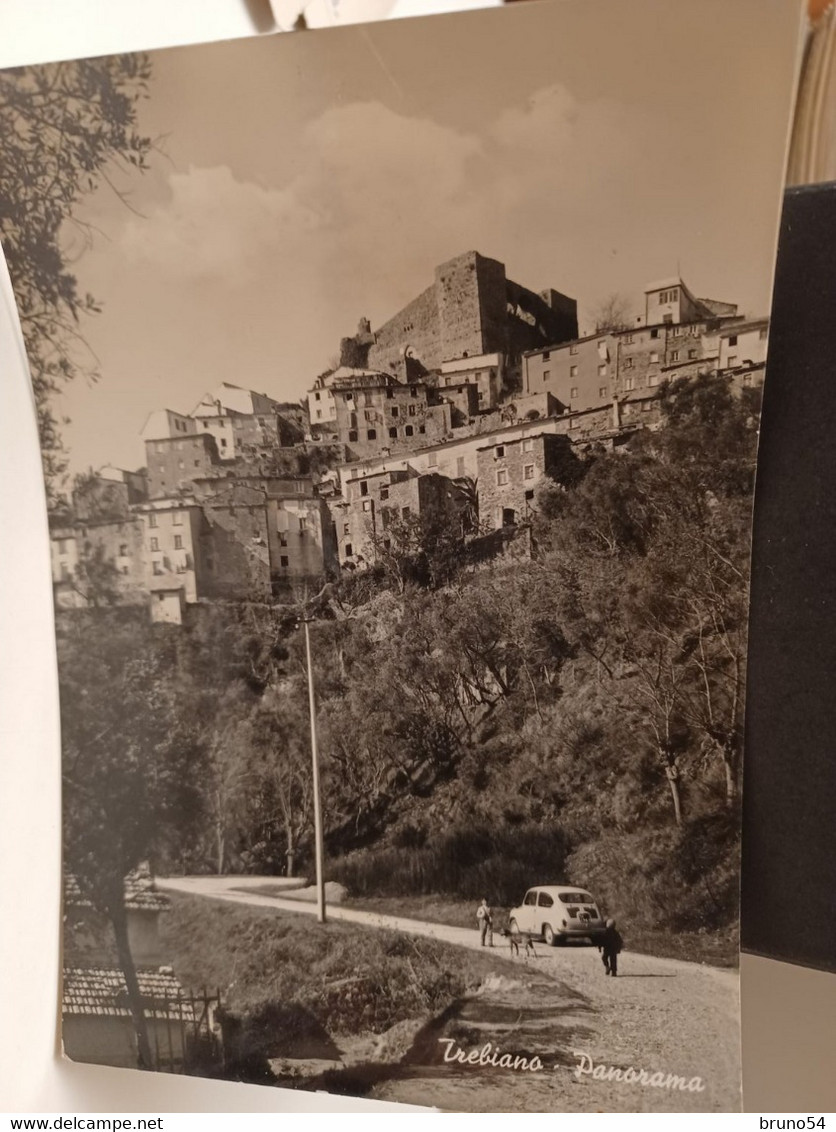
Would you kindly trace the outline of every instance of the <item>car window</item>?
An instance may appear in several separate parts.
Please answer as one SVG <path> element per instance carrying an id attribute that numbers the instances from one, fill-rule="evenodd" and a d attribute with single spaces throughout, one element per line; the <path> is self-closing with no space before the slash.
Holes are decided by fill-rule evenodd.
<path id="1" fill-rule="evenodd" d="M 553 897 L 547 893 L 541 892 L 538 897 L 538 905 L 544 907 L 551 907 L 554 903 Z"/>
<path id="2" fill-rule="evenodd" d="M 532 905 L 536 904 L 536 899 L 537 895 L 535 891 L 531 890 L 532 891 L 527 892 L 524 901 L 524 905 Z"/>
<path id="3" fill-rule="evenodd" d="M 567 904 L 572 903 L 594 903 L 593 898 L 587 893 L 577 891 L 575 892 L 560 893 L 559 897 L 562 902 Z"/>

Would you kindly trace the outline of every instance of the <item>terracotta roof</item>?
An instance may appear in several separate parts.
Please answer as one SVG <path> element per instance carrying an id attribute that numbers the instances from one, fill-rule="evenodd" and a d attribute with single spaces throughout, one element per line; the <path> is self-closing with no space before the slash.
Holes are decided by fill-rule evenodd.
<path id="1" fill-rule="evenodd" d="M 156 889 L 153 879 L 147 872 L 136 870 L 125 877 L 125 908 L 133 910 L 163 911 L 170 907 L 170 899 Z M 65 874 L 64 895 L 66 906 L 90 906 L 90 900 L 84 896 L 74 875 Z"/>
<path id="2" fill-rule="evenodd" d="M 99 1015 L 115 1017 L 130 1017 L 124 974 L 120 970 L 107 968 L 65 968 L 63 974 L 63 1014 L 68 1015 Z M 141 970 L 137 976 L 145 1014 L 149 1018 L 174 1018 L 194 1022 L 194 1008 L 190 999 L 184 996 L 183 989 L 175 975 Z"/>

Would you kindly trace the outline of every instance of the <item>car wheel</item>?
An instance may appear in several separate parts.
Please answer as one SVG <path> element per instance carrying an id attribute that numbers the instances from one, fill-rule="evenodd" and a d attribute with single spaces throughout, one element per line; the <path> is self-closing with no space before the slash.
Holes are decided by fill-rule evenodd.
<path id="1" fill-rule="evenodd" d="M 511 934 L 518 934 L 519 931 L 516 919 L 511 918 L 509 922 L 509 930 Z"/>
<path id="2" fill-rule="evenodd" d="M 544 941 L 546 945 L 551 947 L 555 946 L 557 942 L 557 938 L 550 924 L 544 924 L 542 930 Z"/>

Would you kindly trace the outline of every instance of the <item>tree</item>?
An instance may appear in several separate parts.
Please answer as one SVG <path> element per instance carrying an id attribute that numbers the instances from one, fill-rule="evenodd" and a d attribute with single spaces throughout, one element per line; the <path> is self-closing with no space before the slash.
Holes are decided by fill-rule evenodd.
<path id="1" fill-rule="evenodd" d="M 590 316 L 597 333 L 628 330 L 632 324 L 629 299 L 621 293 L 610 293 L 591 309 Z"/>
<path id="2" fill-rule="evenodd" d="M 66 252 L 66 225 L 71 225 L 89 242 L 92 230 L 81 222 L 75 212 L 80 199 L 104 182 L 124 197 L 111 178 L 116 169 L 145 170 L 151 141 L 136 129 L 137 102 L 145 93 L 151 67 L 145 55 L 130 55 L 0 72 L 0 235 L 17 301 L 35 395 L 45 476 L 51 499 L 67 466 L 52 400 L 64 383 L 84 373 L 91 380 L 97 376 L 95 360 L 83 342 L 83 318 L 100 310 L 94 297 L 80 292 Z"/>
<path id="3" fill-rule="evenodd" d="M 182 709 L 175 669 L 172 635 L 120 613 L 95 612 L 74 617 L 58 636 L 62 744 L 64 858 L 84 894 L 111 922 L 137 1036 L 140 1067 L 153 1067 L 136 971 L 129 946 L 124 898 L 124 878 L 146 858 L 175 857 L 194 831 L 202 810 L 199 789 L 205 757 L 195 719 Z"/>

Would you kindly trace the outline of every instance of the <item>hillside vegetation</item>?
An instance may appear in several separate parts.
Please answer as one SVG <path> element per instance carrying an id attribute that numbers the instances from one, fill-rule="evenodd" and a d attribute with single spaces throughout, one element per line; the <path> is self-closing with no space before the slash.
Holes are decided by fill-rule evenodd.
<path id="1" fill-rule="evenodd" d="M 480 566 L 465 564 L 454 534 L 429 521 L 403 539 L 376 569 L 325 587 L 311 630 L 318 698 L 328 873 L 358 898 L 438 894 L 511 905 L 529 884 L 571 879 L 592 889 L 609 911 L 650 931 L 730 933 L 736 924 L 742 720 L 745 680 L 748 553 L 757 435 L 757 405 L 734 397 L 723 378 L 702 378 L 664 390 L 665 428 L 637 434 L 620 448 L 573 457 L 538 491 L 529 558 L 501 557 Z M 304 649 L 292 610 L 274 604 L 232 603 L 196 609 L 185 629 L 148 625 L 140 614 L 114 608 L 67 616 L 59 626 L 70 859 L 87 860 L 101 852 L 95 831 L 129 812 L 136 839 L 115 838 L 128 859 L 142 836 L 153 846 L 158 869 L 201 871 L 311 872 L 312 818 Z M 84 792 L 95 778 L 97 798 Z"/>

